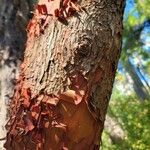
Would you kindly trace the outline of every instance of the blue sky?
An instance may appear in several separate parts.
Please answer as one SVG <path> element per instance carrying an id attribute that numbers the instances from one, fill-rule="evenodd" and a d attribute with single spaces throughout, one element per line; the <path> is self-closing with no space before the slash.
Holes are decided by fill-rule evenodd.
<path id="1" fill-rule="evenodd" d="M 141 34 L 141 40 L 146 44 L 142 47 L 144 52 L 144 50 L 149 51 L 150 51 L 150 25 L 149 27 L 145 27 Z M 135 11 L 134 8 L 135 8 L 134 5 L 134 0 L 126 0 L 126 5 L 124 15 L 124 23 L 126 20 L 128 15 L 132 12 L 132 16 L 133 15 L 138 17 L 139 16 L 138 11 Z M 140 59 L 140 57 L 138 57 L 132 58 L 134 57 L 130 58 L 131 63 L 134 64 L 136 70 L 136 62 L 135 64 L 136 59 Z M 124 75 L 124 69 L 121 63 L 120 64 L 119 62 L 118 67 L 119 72 L 123 73 Z M 142 71 L 143 76 L 145 77 L 148 82 L 150 82 L 150 77 Z M 141 78 L 139 73 L 138 72 L 137 70 L 137 72 L 138 74 L 140 78 Z M 145 61 L 147 61 L 146 59 Z"/>

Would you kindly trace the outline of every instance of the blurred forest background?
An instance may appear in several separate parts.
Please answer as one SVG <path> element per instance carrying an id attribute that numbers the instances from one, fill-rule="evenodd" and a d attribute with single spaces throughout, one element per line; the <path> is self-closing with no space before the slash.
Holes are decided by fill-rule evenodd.
<path id="1" fill-rule="evenodd" d="M 110 102 L 106 119 L 105 128 L 102 138 L 102 150 L 150 150 L 150 86 L 150 0 L 126 0 L 126 5 L 124 15 L 124 30 L 122 44 L 122 52 L 118 67 L 112 95 Z M 2 19 L 1 17 L 0 30 L 0 65 L 1 79 L 1 87 L 10 88 L 9 83 L 7 87 L 3 86 L 2 81 L 5 77 L 7 80 L 7 76 L 14 78 L 12 74 L 17 74 L 15 69 L 21 61 L 23 56 L 23 49 L 25 48 L 16 43 L 23 43 L 26 39 L 25 33 L 25 29 L 26 23 L 31 16 L 27 13 L 33 9 L 33 5 L 37 0 L 32 0 L 22 1 L 19 11 L 11 7 L 10 6 L 8 12 L 3 11 L 1 7 L 5 0 L 0 0 L 0 11 L 9 16 L 12 12 L 16 13 L 17 19 L 15 19 L 15 23 L 19 24 L 20 29 L 15 30 L 14 24 L 6 25 L 10 23 L 6 21 L 5 25 L 2 24 Z M 6 39 L 10 36 L 5 37 L 6 41 L 12 41 L 9 43 L 7 43 L 9 49 L 6 47 L 4 52 L 3 43 L 3 37 L 4 31 L 3 26 L 7 29 L 9 34 L 13 35 L 17 33 L 18 38 L 14 42 L 12 36 L 11 39 Z M 17 8 L 18 0 L 13 0 Z M 28 3 L 32 7 L 25 7 Z M 15 49 L 15 51 L 10 52 L 10 49 Z M 9 46 L 14 43 L 15 47 Z M 9 53 L 5 53 L 8 49 Z M 10 73 L 2 73 L 6 71 Z M 9 18 L 13 20 L 15 18 Z M 22 34 L 19 34 L 21 30 Z M 7 67 L 3 67 L 4 64 Z M 22 13 L 18 13 L 20 11 Z"/>
<path id="2" fill-rule="evenodd" d="M 122 45 L 122 52 L 117 72 L 112 96 L 110 102 L 104 131 L 102 141 L 102 150 L 150 150 L 150 88 L 150 0 L 126 0 L 126 5 L 124 15 L 124 29 Z"/>

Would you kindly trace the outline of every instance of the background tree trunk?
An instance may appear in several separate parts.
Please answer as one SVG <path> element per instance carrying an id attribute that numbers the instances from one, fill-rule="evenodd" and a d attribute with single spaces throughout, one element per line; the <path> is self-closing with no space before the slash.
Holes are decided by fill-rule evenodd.
<path id="1" fill-rule="evenodd" d="M 29 17 L 30 11 L 33 7 L 33 4 L 30 2 L 25 1 L 27 0 L 0 0 L 0 76 L 0 127 L 0 139 L 5 137 L 6 135 L 5 127 L 6 121 L 7 107 L 8 101 L 12 98 L 13 94 L 13 89 L 16 77 L 18 73 L 18 67 L 21 61 L 22 61 L 26 38 L 26 27 Z M 3 141 L 0 141 L 0 149 L 3 149 Z"/>
<path id="2" fill-rule="evenodd" d="M 50 2 L 40 0 L 36 8 L 35 14 L 33 18 L 29 23 L 28 28 L 28 37 L 25 54 L 24 61 L 21 67 L 21 72 L 20 77 L 16 85 L 13 101 L 11 105 L 11 116 L 7 125 L 8 129 L 7 140 L 5 144 L 6 149 L 13 150 L 17 150 L 26 149 L 31 150 L 35 149 L 48 150 L 57 150 L 61 149 L 78 150 L 88 150 L 99 149 L 101 133 L 103 129 L 106 112 L 111 93 L 121 47 L 122 24 L 123 8 L 123 0 L 108 0 L 98 1 L 88 0 L 90 1 L 83 0 L 79 2 L 73 1 L 66 1 L 61 4 L 59 0 Z M 63 13 L 68 15 L 69 17 L 62 16 Z"/>
<path id="3" fill-rule="evenodd" d="M 134 84 L 133 85 L 134 91 L 135 91 L 137 96 L 142 100 L 145 100 L 149 98 L 149 91 L 146 87 L 141 80 L 144 80 L 140 77 L 139 77 L 138 73 L 135 67 L 136 66 L 133 66 L 129 59 L 128 59 L 125 64 L 125 68 L 127 72 L 128 72 L 132 79 Z"/>

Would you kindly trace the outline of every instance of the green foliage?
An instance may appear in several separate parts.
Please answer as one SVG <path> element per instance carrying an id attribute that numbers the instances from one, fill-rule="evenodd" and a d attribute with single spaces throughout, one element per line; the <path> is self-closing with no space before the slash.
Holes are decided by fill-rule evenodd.
<path id="1" fill-rule="evenodd" d="M 150 17 L 150 9 L 149 4 L 150 6 L 150 0 L 135 0 L 136 4 L 136 7 L 141 15 L 143 15 L 147 17 Z"/>
<path id="2" fill-rule="evenodd" d="M 150 34 L 148 33 L 144 33 L 142 32 L 144 28 L 144 23 L 146 20 L 150 20 L 150 10 L 149 3 L 150 5 L 150 0 L 134 0 L 134 3 L 132 8 L 130 8 L 131 10 L 125 13 L 124 17 L 124 21 L 123 42 L 122 53 L 121 58 L 121 62 L 124 66 L 125 61 L 129 58 L 127 57 L 132 57 L 134 60 L 134 54 L 136 53 L 140 60 L 141 56 L 143 58 L 141 59 L 146 59 L 147 62 L 150 62 L 150 53 L 143 48 L 144 42 L 143 38 L 142 40 L 142 34 L 145 40 L 145 37 L 150 38 Z M 140 65 L 142 65 L 145 72 L 150 72 L 146 69 L 148 69 L 149 63 L 144 63 Z M 127 0 L 128 3 L 129 0 Z"/>
<path id="3" fill-rule="evenodd" d="M 99 150 L 119 150 L 119 146 L 111 143 L 111 141 L 109 139 L 109 135 L 105 129 L 102 136 L 102 142 L 101 149 Z"/>
<path id="4" fill-rule="evenodd" d="M 109 133 L 105 129 L 102 138 L 102 150 L 150 150 L 150 100 L 140 101 L 131 88 L 134 86 L 138 86 L 133 82 L 131 87 L 128 82 L 127 84 L 127 80 L 125 72 L 128 72 L 131 78 L 135 78 L 134 77 L 129 70 L 129 67 L 126 67 L 127 60 L 130 58 L 135 68 L 139 67 L 146 75 L 150 74 L 150 54 L 148 50 L 144 49 L 145 40 L 150 38 L 150 32 L 143 32 L 145 27 L 145 23 L 146 21 L 150 22 L 150 0 L 127 0 L 127 4 L 134 2 L 133 7 L 130 6 L 130 10 L 125 12 L 124 21 L 123 42 L 121 59 L 119 60 L 124 68 L 124 71 L 120 73 L 118 71 L 116 78 L 115 84 L 115 88 L 113 89 L 113 93 L 108 111 L 108 115 L 118 122 L 123 130 L 125 135 L 124 139 L 120 143 L 111 141 Z M 128 87 L 128 92 L 121 92 L 125 86 Z M 133 75 L 139 75 L 139 72 Z M 119 87 L 117 90 L 117 86 Z M 138 79 L 141 80 L 141 78 Z"/>
<path id="5" fill-rule="evenodd" d="M 103 137 L 103 146 L 102 150 L 149 150 L 150 148 L 150 141 L 149 143 L 150 135 L 150 101 L 147 100 L 147 101 L 142 102 L 138 101 L 136 96 L 132 94 L 127 96 L 120 94 L 120 92 L 116 89 L 114 89 L 112 97 L 112 99 L 110 102 L 109 110 L 108 113 L 118 121 L 125 132 L 125 137 L 121 144 L 119 145 L 115 144 L 113 145 L 109 144 L 107 132 L 105 130 Z"/>

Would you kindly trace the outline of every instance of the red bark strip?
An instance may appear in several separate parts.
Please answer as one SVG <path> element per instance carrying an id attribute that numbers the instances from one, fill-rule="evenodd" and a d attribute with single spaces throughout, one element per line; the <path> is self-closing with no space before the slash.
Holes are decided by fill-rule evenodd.
<path id="1" fill-rule="evenodd" d="M 41 5 L 37 5 L 38 12 L 43 15 L 48 15 L 48 13 L 47 8 L 45 4 Z"/>

